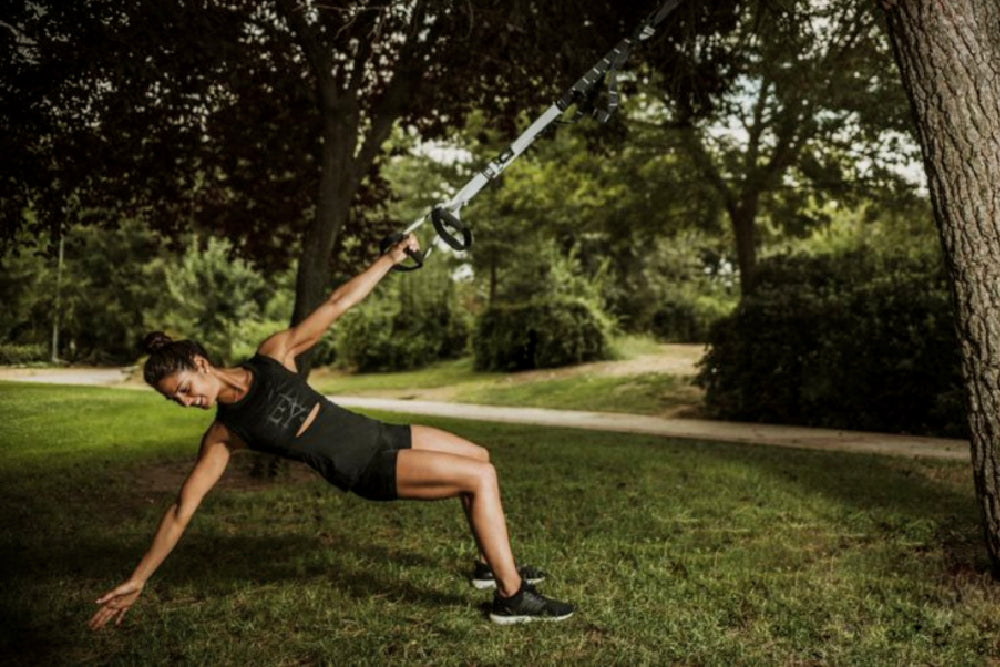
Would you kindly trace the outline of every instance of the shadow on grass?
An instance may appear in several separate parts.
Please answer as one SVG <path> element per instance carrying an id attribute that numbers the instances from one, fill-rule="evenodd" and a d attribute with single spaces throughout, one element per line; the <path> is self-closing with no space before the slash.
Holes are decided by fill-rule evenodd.
<path id="1" fill-rule="evenodd" d="M 970 467 L 966 464 L 887 456 L 828 452 L 761 446 L 629 436 L 627 441 L 613 434 L 553 431 L 546 435 L 544 447 L 528 448 L 519 443 L 533 436 L 527 432 L 493 449 L 500 471 L 519 465 L 522 478 L 508 481 L 510 514 L 519 515 L 540 504 L 548 509 L 538 520 L 569 543 L 592 542 L 610 534 L 621 540 L 665 538 L 671 530 L 701 530 L 710 548 L 729 530 L 768 534 L 769 526 L 789 523 L 827 525 L 819 531 L 841 530 L 846 545 L 855 539 L 865 542 L 886 540 L 921 551 L 941 549 L 944 557 L 943 576 L 958 572 L 983 573 L 988 566 Z M 905 571 L 909 564 L 902 559 L 891 565 Z"/>
<path id="2" fill-rule="evenodd" d="M 57 525 L 47 527 L 37 518 L 54 514 L 52 499 L 7 491 L 3 496 L 9 503 L 0 515 L 6 531 L 0 536 L 0 568 L 5 584 L 0 594 L 0 655 L 18 656 L 18 664 L 60 665 L 60 651 L 88 646 L 86 623 L 97 608 L 92 601 L 125 579 L 147 550 L 156 524 L 130 516 L 119 529 L 113 514 L 101 513 L 95 498 L 62 507 Z M 372 541 L 375 537 L 362 533 L 331 534 L 329 524 L 317 529 L 305 524 L 278 528 L 246 522 L 246 532 L 273 530 L 268 534 L 222 534 L 211 525 L 193 526 L 151 581 L 140 604 L 182 602 L 176 595 L 196 595 L 197 599 L 224 598 L 257 586 L 296 584 L 329 586 L 361 602 L 380 596 L 418 606 L 468 605 L 467 597 L 422 587 L 407 580 L 406 570 L 440 567 L 443 579 L 458 578 L 447 563 L 420 552 L 402 550 Z"/>
<path id="3" fill-rule="evenodd" d="M 335 547 L 337 555 L 329 564 L 313 561 L 303 566 L 295 564 L 306 551 L 332 549 L 314 537 L 302 535 L 266 536 L 228 536 L 220 539 L 192 535 L 157 573 L 139 604 L 180 602 L 175 591 L 194 588 L 197 599 L 229 597 L 251 584 L 258 586 L 294 582 L 315 586 L 317 579 L 361 602 L 384 595 L 398 602 L 430 607 L 468 605 L 466 596 L 421 588 L 373 563 L 391 562 L 411 567 L 438 562 L 420 554 L 392 552 L 376 545 L 342 543 Z M 120 581 L 111 577 L 112 573 L 125 577 L 148 546 L 144 541 L 78 538 L 4 552 L 14 557 L 2 566 L 10 584 L 0 596 L 0 617 L 4 626 L 0 634 L 0 653 L 19 657 L 17 664 L 58 665 L 62 651 L 86 645 L 86 623 L 97 608 L 92 601 Z M 39 615 L 40 597 L 54 594 L 74 598 L 51 602 L 52 612 Z M 442 576 L 454 576 L 445 570 Z"/>
<path id="4" fill-rule="evenodd" d="M 948 570 L 941 575 L 976 572 L 982 574 L 990 569 L 978 507 L 975 498 L 971 466 L 957 463 L 941 463 L 912 458 L 785 449 L 760 446 L 698 443 L 699 454 L 725 464 L 747 467 L 766 474 L 765 478 L 785 488 L 797 487 L 804 497 L 818 496 L 834 503 L 841 520 L 849 530 L 852 517 L 867 516 L 874 532 L 885 534 L 903 532 L 914 544 L 926 539 L 926 545 L 915 544 L 914 549 L 925 549 L 936 545 L 942 548 Z M 900 570 L 907 568 L 906 562 L 899 562 Z"/>
<path id="5" fill-rule="evenodd" d="M 976 512 L 972 495 L 972 474 L 968 472 L 968 495 L 943 479 L 933 479 L 931 471 L 938 465 L 954 470 L 960 464 L 936 464 L 903 457 L 811 451 L 735 444 L 700 443 L 699 452 L 720 461 L 754 467 L 767 473 L 780 482 L 797 484 L 806 491 L 824 496 L 838 503 L 865 510 L 882 510 L 918 518 L 940 516 L 945 512 Z"/>

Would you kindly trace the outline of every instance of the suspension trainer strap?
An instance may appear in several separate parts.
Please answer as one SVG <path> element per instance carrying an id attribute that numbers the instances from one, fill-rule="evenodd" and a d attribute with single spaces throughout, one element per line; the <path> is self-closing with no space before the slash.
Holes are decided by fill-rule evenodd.
<path id="1" fill-rule="evenodd" d="M 622 40 L 528 127 L 512 144 L 477 173 L 450 201 L 434 207 L 430 216 L 437 232 L 448 245 L 458 250 L 466 250 L 472 246 L 472 230 L 460 219 L 460 210 L 490 182 L 498 176 L 540 136 L 548 126 L 560 118 L 571 105 L 577 104 L 576 120 L 589 112 L 600 122 L 607 122 L 616 111 L 620 103 L 616 74 L 628 59 L 632 49 L 636 44 L 651 37 L 660 23 L 678 6 L 680 0 L 667 0 L 664 4 L 640 23 L 630 36 Z M 607 80 L 608 103 L 604 110 L 592 109 L 599 85 Z M 397 238 L 396 242 L 422 225 L 428 219 L 426 214 L 413 223 Z M 430 253 L 430 247 L 424 254 L 410 270 L 418 268 Z M 383 238 L 382 246 L 383 254 L 390 245 Z"/>
<path id="2" fill-rule="evenodd" d="M 678 5 L 681 0 L 667 0 L 664 4 L 639 24 L 630 36 L 623 39 L 565 93 L 557 104 L 564 110 L 575 103 L 579 106 L 573 121 L 579 120 L 583 115 L 593 115 L 598 122 L 605 123 L 614 115 L 620 103 L 617 81 L 617 73 L 629 58 L 632 50 L 637 43 L 648 39 L 655 34 L 655 30 Z M 608 102 L 605 110 L 594 109 L 594 102 L 599 91 L 599 83 L 607 81 Z"/>

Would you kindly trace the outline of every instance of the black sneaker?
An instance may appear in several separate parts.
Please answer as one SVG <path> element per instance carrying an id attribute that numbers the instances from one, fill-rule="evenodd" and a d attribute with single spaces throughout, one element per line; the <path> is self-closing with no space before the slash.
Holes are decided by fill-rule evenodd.
<path id="1" fill-rule="evenodd" d="M 568 618 L 574 614 L 574 607 L 570 604 L 545 597 L 537 592 L 532 585 L 523 583 L 520 590 L 513 597 L 505 598 L 500 596 L 499 591 L 495 592 L 490 618 L 493 623 L 503 625 L 532 622 L 537 620 L 558 621 Z"/>
<path id="2" fill-rule="evenodd" d="M 474 587 L 478 589 L 484 589 L 496 587 L 496 581 L 493 573 L 490 567 L 481 561 L 477 561 L 474 566 L 471 582 Z M 535 585 L 544 581 L 546 577 L 546 573 L 530 565 L 526 565 L 517 567 L 518 573 L 525 582 L 531 585 Z"/>

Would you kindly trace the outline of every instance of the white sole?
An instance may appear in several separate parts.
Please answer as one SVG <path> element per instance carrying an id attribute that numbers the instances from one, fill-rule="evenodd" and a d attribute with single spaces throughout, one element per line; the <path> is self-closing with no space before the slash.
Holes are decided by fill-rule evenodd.
<path id="1" fill-rule="evenodd" d="M 520 624 L 538 621 L 559 621 L 564 620 L 572 616 L 574 612 L 560 616 L 510 616 L 490 614 L 490 619 L 494 624 L 503 625 L 511 625 Z"/>
<path id="2" fill-rule="evenodd" d="M 480 590 L 495 588 L 496 584 L 495 580 L 479 580 L 473 579 L 471 582 L 473 587 Z M 536 585 L 543 582 L 545 578 L 538 578 L 536 579 L 524 579 L 525 582 L 530 585 Z"/>

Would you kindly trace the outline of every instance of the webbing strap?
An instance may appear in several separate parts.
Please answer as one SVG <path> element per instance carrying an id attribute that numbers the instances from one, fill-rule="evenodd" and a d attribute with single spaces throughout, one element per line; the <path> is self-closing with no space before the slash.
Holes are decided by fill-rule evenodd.
<path id="1" fill-rule="evenodd" d="M 591 112 L 599 122 L 605 122 L 615 113 L 620 101 L 615 74 L 626 62 L 635 43 L 646 40 L 654 34 L 656 28 L 678 5 L 681 0 L 667 0 L 664 4 L 640 23 L 630 36 L 622 40 L 537 119 L 504 151 L 491 161 L 464 186 L 452 199 L 440 207 L 450 212 L 453 220 L 458 221 L 460 209 L 503 171 L 553 122 L 559 118 L 574 102 L 591 96 L 600 82 L 609 77 L 608 86 L 609 100 L 606 110 Z"/>
<path id="2" fill-rule="evenodd" d="M 630 36 L 623 39 L 565 93 L 558 103 L 565 110 L 574 103 L 578 103 L 578 109 L 574 117 L 574 122 L 588 114 L 594 116 L 597 121 L 603 123 L 608 121 L 615 113 L 620 103 L 616 74 L 628 59 L 635 44 L 648 39 L 655 33 L 656 28 L 678 5 L 681 0 L 667 0 L 664 4 L 640 23 Z M 598 91 L 598 84 L 607 80 L 608 101 L 605 109 L 595 109 L 593 104 Z"/>
<path id="3" fill-rule="evenodd" d="M 550 124 L 562 115 L 563 111 L 557 104 L 553 104 L 539 117 L 505 150 L 498 156 L 492 160 L 463 187 L 453 198 L 442 207 L 455 213 L 478 193 L 481 189 L 505 170 L 507 166 L 523 153 Z"/>
<path id="4" fill-rule="evenodd" d="M 436 207 L 435 226 L 441 232 L 441 226 L 449 227 L 462 234 L 463 242 L 454 236 L 441 234 L 456 249 L 465 249 L 471 246 L 471 231 L 460 219 L 460 209 L 489 183 L 503 172 L 516 158 L 524 152 L 549 125 L 561 117 L 575 102 L 578 106 L 575 119 L 589 113 L 602 123 L 607 121 L 616 111 L 620 103 L 616 74 L 628 59 L 632 49 L 636 43 L 646 40 L 654 34 L 657 26 L 678 6 L 680 0 L 666 0 L 663 5 L 640 23 L 630 36 L 622 40 L 539 117 L 505 150 L 482 169 L 448 202 Z M 593 101 L 596 97 L 598 84 L 607 80 L 608 103 L 604 110 L 593 109 Z M 404 230 L 403 235 L 413 232 L 427 220 L 428 216 L 424 215 Z M 431 253 L 429 247 L 424 257 Z"/>

